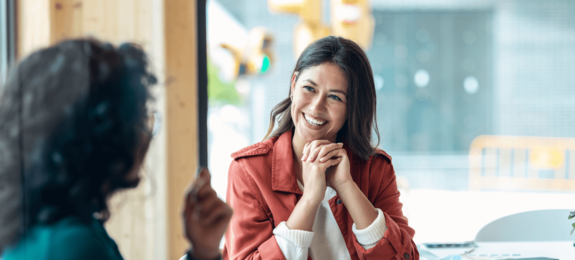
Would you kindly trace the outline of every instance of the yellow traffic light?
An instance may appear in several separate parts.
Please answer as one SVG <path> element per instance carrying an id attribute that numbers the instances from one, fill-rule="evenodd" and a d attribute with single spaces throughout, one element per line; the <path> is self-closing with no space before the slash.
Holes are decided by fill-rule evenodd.
<path id="1" fill-rule="evenodd" d="M 271 46 L 273 42 L 273 37 L 262 27 L 258 27 L 251 30 L 249 35 L 249 39 L 247 57 L 247 74 L 262 74 L 268 71 L 270 67 L 273 62 L 273 55 L 271 50 Z"/>
<path id="2" fill-rule="evenodd" d="M 273 63 L 273 56 L 271 48 L 273 41 L 273 37 L 262 27 L 258 27 L 251 30 L 248 37 L 248 42 L 246 46 L 242 46 L 242 48 L 236 47 L 227 43 L 219 45 L 230 52 L 235 62 L 232 78 L 236 78 L 243 75 L 256 75 L 266 73 L 271 67 Z"/>
<path id="3" fill-rule="evenodd" d="M 366 51 L 371 45 L 373 36 L 375 23 L 371 11 L 368 0 L 331 0 L 332 34 L 352 40 L 362 47 Z"/>

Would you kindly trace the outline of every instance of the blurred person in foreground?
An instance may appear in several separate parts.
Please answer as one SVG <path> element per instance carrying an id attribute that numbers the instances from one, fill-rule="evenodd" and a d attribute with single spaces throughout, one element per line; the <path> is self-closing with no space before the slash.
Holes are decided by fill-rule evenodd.
<path id="1" fill-rule="evenodd" d="M 35 52 L 18 64 L 11 74 L 0 95 L 0 221 L 0 253 L 2 260 L 43 259 L 88 259 L 111 260 L 122 259 L 116 243 L 109 237 L 103 225 L 109 217 L 107 201 L 117 191 L 136 187 L 140 180 L 139 172 L 151 141 L 159 126 L 159 114 L 149 110 L 148 105 L 152 100 L 149 88 L 156 83 L 156 78 L 149 72 L 146 55 L 139 47 L 125 43 L 118 47 L 92 40 L 68 40 L 46 49 Z M 216 194 L 210 185 L 210 173 L 203 168 L 196 181 L 186 192 L 183 210 L 184 232 L 192 247 L 184 259 L 220 259 L 219 244 L 233 212 Z"/>
<path id="2" fill-rule="evenodd" d="M 268 133 L 263 141 L 231 154 L 234 159 L 229 170 L 227 201 L 235 210 L 227 233 L 224 254 L 224 259 L 293 259 L 304 260 L 310 257 L 315 260 L 350 259 L 419 259 L 419 254 L 413 240 L 414 232 L 403 215 L 394 171 L 388 154 L 371 144 L 372 130 L 377 133 L 376 116 L 376 96 L 372 71 L 366 55 L 356 43 L 343 38 L 330 36 L 319 40 L 308 46 L 299 57 L 291 78 L 288 97 L 273 108 Z"/>

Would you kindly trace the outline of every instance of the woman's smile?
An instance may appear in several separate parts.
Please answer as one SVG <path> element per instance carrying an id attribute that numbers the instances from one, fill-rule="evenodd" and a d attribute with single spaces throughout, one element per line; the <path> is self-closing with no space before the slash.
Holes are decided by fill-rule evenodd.
<path id="1" fill-rule="evenodd" d="M 322 126 L 326 124 L 328 122 L 325 120 L 323 120 L 315 118 L 311 116 L 307 115 L 306 114 L 302 112 L 303 115 L 306 121 L 312 126 Z"/>

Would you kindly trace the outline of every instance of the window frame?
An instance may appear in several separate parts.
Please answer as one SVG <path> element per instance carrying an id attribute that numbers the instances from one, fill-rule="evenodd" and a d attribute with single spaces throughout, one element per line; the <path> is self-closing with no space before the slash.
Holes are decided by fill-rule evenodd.
<path id="1" fill-rule="evenodd" d="M 6 80 L 8 73 L 10 67 L 16 59 L 16 0 L 5 0 L 0 5 L 0 85 L 3 85 Z"/>

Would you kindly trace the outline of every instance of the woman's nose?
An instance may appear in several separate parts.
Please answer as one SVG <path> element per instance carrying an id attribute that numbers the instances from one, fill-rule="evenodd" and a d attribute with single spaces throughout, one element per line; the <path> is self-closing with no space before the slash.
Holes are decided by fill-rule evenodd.
<path id="1" fill-rule="evenodd" d="M 326 100 L 318 95 L 318 96 L 313 99 L 310 105 L 310 109 L 314 116 L 317 116 L 319 112 L 321 112 L 325 111 L 325 102 Z"/>

